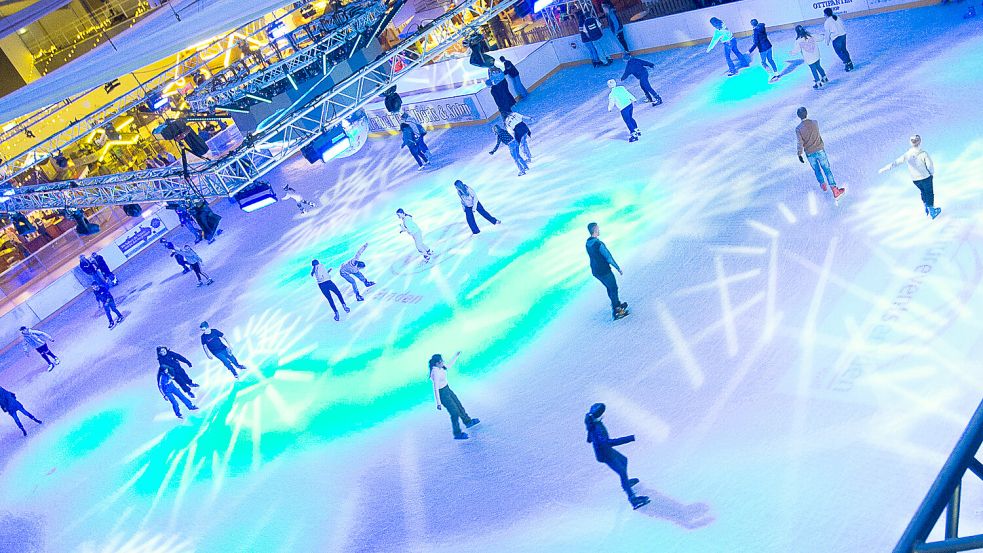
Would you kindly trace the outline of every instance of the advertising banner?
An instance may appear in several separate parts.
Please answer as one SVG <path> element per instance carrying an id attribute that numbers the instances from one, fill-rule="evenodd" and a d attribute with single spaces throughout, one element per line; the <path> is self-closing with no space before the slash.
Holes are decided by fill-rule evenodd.
<path id="1" fill-rule="evenodd" d="M 168 231 L 166 224 L 157 216 L 155 215 L 146 219 L 139 224 L 115 240 L 114 242 L 124 256 L 128 259 L 144 249 Z"/>
<path id="2" fill-rule="evenodd" d="M 485 116 L 474 95 L 469 95 L 415 103 L 409 106 L 404 106 L 404 111 L 407 111 L 425 125 L 438 125 L 483 120 Z M 398 131 L 400 121 L 380 106 L 376 109 L 366 108 L 370 132 Z"/>
<path id="3" fill-rule="evenodd" d="M 868 4 L 869 0 L 800 0 L 804 20 L 817 19 L 821 19 L 824 17 L 823 13 L 826 8 L 831 8 L 834 14 L 843 14 L 863 11 L 868 9 Z"/>

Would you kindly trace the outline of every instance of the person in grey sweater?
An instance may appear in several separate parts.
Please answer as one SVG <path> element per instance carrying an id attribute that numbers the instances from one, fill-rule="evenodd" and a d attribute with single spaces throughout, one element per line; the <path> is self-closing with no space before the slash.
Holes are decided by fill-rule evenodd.
<path id="1" fill-rule="evenodd" d="M 360 294 L 355 279 L 361 280 L 367 289 L 375 285 L 375 282 L 367 280 L 365 276 L 361 273 L 361 269 L 365 268 L 366 264 L 359 259 L 369 244 L 365 242 L 351 259 L 340 266 L 339 271 L 340 275 L 351 284 L 357 301 L 364 301 L 364 299 Z"/>
<path id="2" fill-rule="evenodd" d="M 32 348 L 36 350 L 48 364 L 48 371 L 51 371 L 55 365 L 60 364 L 60 360 L 55 354 L 51 352 L 47 345 L 48 342 L 54 342 L 53 337 L 42 331 L 29 328 L 24 325 L 19 328 L 22 337 L 25 356 L 28 354 L 28 348 Z"/>
<path id="3" fill-rule="evenodd" d="M 181 254 L 188 265 L 194 272 L 198 281 L 197 286 L 210 285 L 215 281 L 200 269 L 203 262 L 199 255 L 192 249 L 191 245 L 186 244 L 181 252 Z"/>

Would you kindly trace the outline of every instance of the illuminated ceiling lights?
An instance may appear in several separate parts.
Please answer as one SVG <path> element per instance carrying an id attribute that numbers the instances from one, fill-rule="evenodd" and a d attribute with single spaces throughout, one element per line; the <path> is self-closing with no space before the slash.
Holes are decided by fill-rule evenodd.
<path id="1" fill-rule="evenodd" d="M 260 102 L 268 103 L 272 103 L 272 100 L 269 99 L 255 94 L 250 93 L 246 93 L 245 97 L 256 100 Z"/>

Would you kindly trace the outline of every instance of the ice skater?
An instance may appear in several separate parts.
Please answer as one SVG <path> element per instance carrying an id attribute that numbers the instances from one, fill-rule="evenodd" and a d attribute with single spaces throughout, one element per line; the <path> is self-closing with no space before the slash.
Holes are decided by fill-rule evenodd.
<path id="1" fill-rule="evenodd" d="M 599 44 L 594 43 L 603 37 L 603 29 L 595 16 L 586 13 L 577 6 L 574 12 L 578 24 L 581 40 L 591 57 L 593 67 L 606 66 L 612 64 L 610 60 Z"/>
<path id="2" fill-rule="evenodd" d="M 496 135 L 496 143 L 493 149 L 488 154 L 492 155 L 497 151 L 500 145 L 505 144 L 509 149 L 510 153 L 514 160 L 519 170 L 518 176 L 524 176 L 528 169 L 528 165 L 520 154 L 518 145 L 513 136 L 496 123 L 493 127 L 493 131 Z"/>
<path id="3" fill-rule="evenodd" d="M 182 268 L 182 274 L 187 273 L 191 270 L 183 256 L 179 255 L 177 250 L 173 243 L 162 238 L 158 241 L 168 252 Z"/>
<path id="4" fill-rule="evenodd" d="M 615 36 L 622 47 L 624 53 L 631 53 L 625 37 L 625 29 L 618 15 L 615 7 L 611 0 L 602 0 L 601 6 L 610 27 Z"/>
<path id="5" fill-rule="evenodd" d="M 104 280 L 112 286 L 118 285 L 118 278 L 110 269 L 106 261 L 98 252 L 95 252 L 90 255 L 93 264 L 103 277 Z"/>
<path id="6" fill-rule="evenodd" d="M 780 78 L 780 74 L 773 58 L 773 46 L 768 38 L 765 24 L 753 18 L 750 22 L 753 29 L 753 43 L 748 53 L 750 53 L 757 49 L 759 53 L 760 62 L 762 66 L 770 76 L 769 82 L 773 82 Z"/>
<path id="7" fill-rule="evenodd" d="M 750 64 L 748 57 L 739 50 L 737 40 L 735 36 L 719 18 L 714 17 L 709 20 L 715 30 L 710 42 L 706 51 L 708 53 L 715 47 L 718 42 L 723 44 L 725 57 L 729 69 L 727 75 L 734 76 L 740 68 L 748 67 Z M 737 67 L 732 59 L 732 53 L 740 66 L 741 67 Z"/>
<path id="8" fill-rule="evenodd" d="M 501 221 L 492 216 L 486 211 L 481 202 L 477 200 L 476 194 L 472 188 L 465 184 L 460 180 L 456 180 L 454 185 L 465 213 L 466 219 L 473 236 L 479 234 L 480 230 L 476 223 L 474 215 L 475 210 L 489 222 L 494 225 L 499 225 Z"/>
<path id="9" fill-rule="evenodd" d="M 210 285 L 214 283 L 214 280 L 201 270 L 203 262 L 199 255 L 192 249 L 191 245 L 186 244 L 180 254 L 194 273 L 198 281 L 197 286 Z"/>
<path id="10" fill-rule="evenodd" d="M 528 92 L 521 80 L 519 72 L 516 66 L 509 60 L 502 56 L 499 58 L 503 65 L 503 71 L 514 93 L 515 98 L 518 101 L 527 96 Z"/>
<path id="11" fill-rule="evenodd" d="M 447 365 L 440 354 L 434 354 L 429 361 L 429 377 L 432 381 L 434 396 L 438 411 L 445 407 L 450 417 L 454 439 L 463 440 L 469 438 L 468 434 L 461 430 L 459 420 L 464 422 L 466 428 L 470 429 L 481 421 L 477 418 L 471 418 L 468 414 L 458 398 L 448 385 L 447 374 L 447 369 L 452 367 L 462 352 L 458 351 Z"/>
<path id="12" fill-rule="evenodd" d="M 29 418 L 39 425 L 43 422 L 38 419 L 25 409 L 23 405 L 16 399 L 16 395 L 10 391 L 0 387 L 0 410 L 8 414 L 14 421 L 25 437 L 28 435 L 18 416 L 18 412 L 24 413 Z"/>
<path id="13" fill-rule="evenodd" d="M 423 256 L 424 262 L 429 262 L 433 254 L 432 250 L 424 243 L 421 229 L 415 222 L 413 217 L 401 208 L 395 211 L 399 219 L 401 228 L 400 233 L 404 232 L 410 235 L 413 239 L 418 252 Z"/>
<path id="14" fill-rule="evenodd" d="M 486 83 L 490 88 L 491 94 L 500 114 L 504 115 L 512 110 L 516 103 L 515 98 L 510 91 L 508 83 L 503 72 L 495 66 L 489 70 L 489 77 Z"/>
<path id="15" fill-rule="evenodd" d="M 609 96 L 608 111 L 610 112 L 613 106 L 617 106 L 626 125 L 630 133 L 629 142 L 633 142 L 637 141 L 641 134 L 636 122 L 633 117 L 633 102 L 637 100 L 625 87 L 618 85 L 614 79 L 609 79 L 607 83 L 610 89 Z"/>
<path id="16" fill-rule="evenodd" d="M 417 145 L 418 149 L 428 160 L 432 159 L 433 155 L 427 144 L 425 142 L 425 137 L 427 133 L 426 129 L 421 122 L 408 112 L 403 112 L 401 116 L 401 121 L 411 126 L 417 138 Z"/>
<path id="17" fill-rule="evenodd" d="M 528 139 L 532 136 L 531 131 L 525 122 L 527 121 L 531 122 L 535 119 L 513 111 L 503 114 L 503 118 L 506 130 L 510 134 L 514 136 L 518 146 L 525 155 L 524 161 L 527 165 L 532 162 L 533 157 L 529 148 Z"/>
<path id="18" fill-rule="evenodd" d="M 118 311 L 115 300 L 108 288 L 96 284 L 92 284 L 91 288 L 95 296 L 98 303 L 104 308 L 109 324 L 109 329 L 112 329 L 124 320 L 124 315 Z M 114 312 L 117 318 L 114 320 L 113 316 Z"/>
<path id="19" fill-rule="evenodd" d="M 53 353 L 50 350 L 47 343 L 55 341 L 52 336 L 42 331 L 30 328 L 26 326 L 21 326 L 19 330 L 21 334 L 25 356 L 28 355 L 29 348 L 33 348 L 45 361 L 48 365 L 47 371 L 53 370 L 54 366 L 60 364 L 60 359 Z"/>
<path id="20" fill-rule="evenodd" d="M 817 121 L 808 118 L 808 110 L 804 107 L 800 107 L 796 112 L 801 121 L 795 131 L 797 140 L 798 158 L 800 162 L 805 163 L 804 155 L 808 160 L 823 191 L 827 191 L 827 181 L 831 190 L 836 206 L 840 196 L 846 192 L 846 188 L 838 187 L 833 176 Z"/>
<path id="21" fill-rule="evenodd" d="M 629 314 L 627 302 L 620 302 L 617 280 L 611 269 L 612 265 L 623 276 L 623 271 L 614 259 L 604 242 L 599 239 L 600 231 L 598 223 L 593 222 L 588 225 L 589 237 L 586 243 L 586 250 L 588 255 L 592 275 L 605 286 L 611 304 L 613 320 L 621 319 Z"/>
<path id="22" fill-rule="evenodd" d="M 312 262 L 311 276 L 315 279 L 321 292 L 328 302 L 334 313 L 334 320 L 339 322 L 340 318 L 339 313 L 331 296 L 332 292 L 337 297 L 346 313 L 350 312 L 350 309 L 345 302 L 340 290 L 330 278 L 331 268 L 325 269 L 323 265 L 315 258 Z"/>
<path id="23" fill-rule="evenodd" d="M 226 367 L 231 372 L 234 377 L 238 379 L 239 375 L 236 370 L 245 371 L 246 367 L 240 363 L 234 355 L 230 346 L 223 333 L 219 330 L 210 328 L 208 322 L 202 322 L 200 325 L 202 347 L 207 358 L 212 360 L 212 356 L 219 359 Z"/>
<path id="24" fill-rule="evenodd" d="M 847 35 L 845 27 L 842 21 L 838 16 L 834 14 L 832 8 L 824 8 L 824 15 L 825 17 L 824 26 L 826 33 L 826 43 L 832 45 L 835 52 L 844 64 L 845 71 L 849 72 L 853 70 L 854 66 L 851 57 L 847 48 Z"/>
<path id="25" fill-rule="evenodd" d="M 800 25 L 795 26 L 796 35 L 795 46 L 791 53 L 801 55 L 805 63 L 808 64 L 813 75 L 814 81 L 813 89 L 819 89 L 823 88 L 825 84 L 829 82 L 826 74 L 821 65 L 819 45 L 811 34 Z"/>
<path id="26" fill-rule="evenodd" d="M 93 261 L 83 255 L 79 255 L 79 269 L 90 278 L 90 282 L 102 286 L 109 287 L 110 285 L 102 275 Z"/>
<path id="27" fill-rule="evenodd" d="M 597 461 L 605 464 L 618 474 L 622 487 L 635 510 L 649 503 L 650 499 L 646 496 L 637 496 L 632 488 L 640 482 L 637 478 L 629 478 L 627 472 L 628 458 L 613 447 L 626 444 L 636 441 L 634 435 L 611 439 L 605 426 L 601 421 L 606 408 L 603 403 L 595 403 L 591 407 L 585 417 L 585 423 L 587 434 L 587 442 L 592 444 L 595 455 Z"/>
<path id="28" fill-rule="evenodd" d="M 288 184 L 285 184 L 283 188 L 283 194 L 284 198 L 293 200 L 301 213 L 306 213 L 307 209 L 313 209 L 317 207 L 316 203 L 307 200 L 300 196 L 298 192 Z"/>
<path id="29" fill-rule="evenodd" d="M 400 123 L 402 142 L 400 148 L 406 147 L 410 152 L 414 159 L 418 164 L 418 170 L 423 170 L 430 162 L 426 155 L 421 152 L 418 144 L 419 140 L 412 126 L 405 122 Z"/>
<path id="30" fill-rule="evenodd" d="M 653 106 L 657 106 L 663 103 L 662 99 L 656 91 L 652 87 L 649 81 L 648 68 L 655 67 L 652 63 L 632 56 L 631 54 L 626 52 L 624 56 L 626 63 L 625 68 L 620 80 L 623 82 L 627 79 L 629 75 L 634 76 L 639 82 L 642 89 L 645 94 L 648 101 Z"/>
<path id="31" fill-rule="evenodd" d="M 360 260 L 360 257 L 367 247 L 368 243 L 363 244 L 352 258 L 340 266 L 339 271 L 340 275 L 350 284 L 354 292 L 357 301 L 364 301 L 364 298 L 360 295 L 358 287 L 356 283 L 356 278 L 362 281 L 366 289 L 375 285 L 375 281 L 370 281 L 362 274 L 361 269 L 365 268 L 366 264 Z"/>
<path id="32" fill-rule="evenodd" d="M 878 173 L 884 173 L 900 165 L 907 165 L 910 176 L 916 187 L 920 190 L 921 198 L 925 208 L 925 213 L 933 219 L 937 218 L 943 209 L 934 206 L 934 187 L 933 183 L 934 173 L 934 164 L 928 153 L 921 148 L 922 140 L 919 135 L 912 135 L 909 140 L 911 146 L 904 154 L 891 163 L 881 168 Z"/>
<path id="33" fill-rule="evenodd" d="M 158 370 L 156 379 L 158 388 L 163 398 L 170 403 L 177 418 L 184 419 L 178 404 L 178 400 L 185 405 L 188 410 L 196 410 L 198 409 L 181 391 L 175 384 L 177 381 L 162 364 Z M 190 394 L 192 398 L 195 395 Z"/>
<path id="34" fill-rule="evenodd" d="M 187 364 L 189 368 L 193 366 L 191 362 L 186 358 L 175 352 L 171 351 L 166 347 L 162 346 L 158 346 L 156 350 L 158 363 L 171 377 L 186 394 L 193 398 L 195 396 L 191 389 L 199 386 L 191 378 L 181 364 Z"/>

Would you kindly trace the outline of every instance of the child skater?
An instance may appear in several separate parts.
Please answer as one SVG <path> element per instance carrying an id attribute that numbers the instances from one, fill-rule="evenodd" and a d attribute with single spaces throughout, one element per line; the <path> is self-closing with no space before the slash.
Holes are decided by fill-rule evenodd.
<path id="1" fill-rule="evenodd" d="M 819 45 L 811 34 L 800 25 L 795 26 L 796 35 L 795 46 L 791 54 L 800 54 L 803 58 L 804 62 L 810 66 L 814 79 L 814 89 L 821 89 L 825 84 L 829 82 L 825 72 L 821 65 Z"/>
<path id="2" fill-rule="evenodd" d="M 400 220 L 400 224 L 401 228 L 400 233 L 406 232 L 413 238 L 415 245 L 418 250 L 423 257 L 425 262 L 429 262 L 433 254 L 429 247 L 424 243 L 421 230 L 412 217 L 401 208 L 395 211 Z"/>
<path id="3" fill-rule="evenodd" d="M 633 104 L 637 99 L 625 87 L 618 85 L 614 79 L 610 79 L 607 83 L 610 89 L 609 96 L 608 111 L 610 112 L 613 106 L 617 106 L 626 125 L 630 133 L 629 143 L 637 141 L 641 133 L 633 116 Z"/>
<path id="4" fill-rule="evenodd" d="M 934 206 L 934 188 L 933 184 L 934 172 L 934 164 L 928 154 L 921 147 L 922 141 L 920 135 L 914 135 L 909 138 L 911 146 L 903 155 L 891 163 L 881 168 L 878 173 L 884 173 L 895 167 L 905 164 L 915 185 L 921 192 L 921 198 L 925 208 L 925 213 L 933 219 L 937 218 L 943 209 Z"/>
<path id="5" fill-rule="evenodd" d="M 346 313 L 350 312 L 350 308 L 346 304 L 340 290 L 330 278 L 331 268 L 325 269 L 323 265 L 315 258 L 312 262 L 311 276 L 315 279 L 321 292 L 328 301 L 334 313 L 334 321 L 340 321 L 339 313 L 331 296 L 332 292 L 337 297 Z"/>
<path id="6" fill-rule="evenodd" d="M 709 20 L 715 30 L 711 40 L 706 51 L 709 53 L 716 45 L 719 42 L 723 44 L 725 56 L 729 69 L 727 75 L 732 76 L 737 74 L 738 69 L 750 66 L 749 58 L 739 50 L 736 37 L 719 18 L 714 17 Z M 737 58 L 740 68 L 737 68 L 731 58 L 732 54 Z"/>
<path id="7" fill-rule="evenodd" d="M 651 502 L 648 497 L 636 495 L 632 488 L 640 482 L 637 478 L 629 478 L 627 472 L 627 458 L 613 447 L 636 441 L 634 435 L 613 439 L 609 438 L 608 432 L 601 421 L 606 406 L 602 403 L 595 403 L 589 410 L 585 417 L 585 424 L 587 432 L 587 442 L 592 444 L 595 454 L 596 460 L 609 466 L 620 478 L 622 487 L 635 510 Z"/>
<path id="8" fill-rule="evenodd" d="M 446 407 L 451 420 L 453 434 L 455 439 L 461 440 L 468 439 L 468 434 L 462 431 L 459 424 L 459 419 L 464 422 L 465 427 L 469 429 L 479 423 L 479 419 L 470 417 L 454 392 L 450 389 L 447 379 L 447 369 L 453 366 L 461 353 L 459 350 L 447 365 L 440 354 L 434 354 L 429 361 L 429 377 L 432 381 L 434 396 L 438 410 Z"/>

